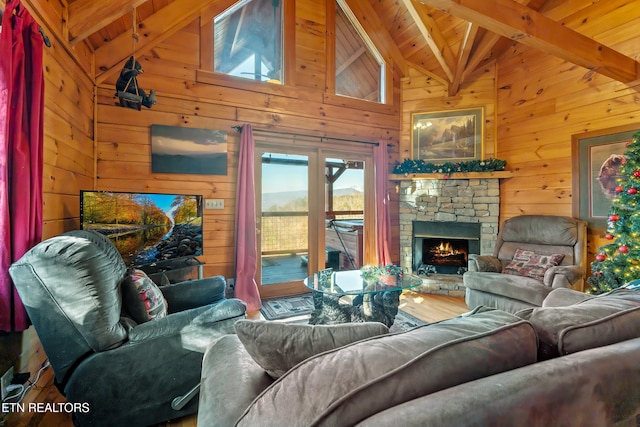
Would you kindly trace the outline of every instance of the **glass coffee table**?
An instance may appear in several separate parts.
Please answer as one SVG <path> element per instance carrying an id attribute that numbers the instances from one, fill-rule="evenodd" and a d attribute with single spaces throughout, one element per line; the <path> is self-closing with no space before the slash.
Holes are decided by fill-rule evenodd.
<path id="1" fill-rule="evenodd" d="M 394 285 L 389 285 L 376 281 L 364 281 L 359 270 L 352 270 L 332 272 L 325 270 L 308 277 L 304 281 L 305 285 L 312 291 L 315 311 L 311 314 L 309 324 L 330 324 L 374 321 L 383 323 L 390 327 L 393 323 L 398 310 L 400 296 L 403 290 L 422 285 L 422 279 L 415 275 L 407 274 Z M 348 303 L 340 300 L 346 296 L 352 296 L 352 301 Z"/>

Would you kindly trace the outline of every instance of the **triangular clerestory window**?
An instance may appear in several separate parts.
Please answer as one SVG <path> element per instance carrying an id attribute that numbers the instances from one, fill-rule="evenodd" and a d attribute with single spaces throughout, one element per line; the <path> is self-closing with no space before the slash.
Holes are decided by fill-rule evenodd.
<path id="1" fill-rule="evenodd" d="M 344 0 L 336 0 L 335 58 L 335 91 L 337 95 L 346 96 L 385 104 L 385 71 L 384 60 Z"/>
<path id="2" fill-rule="evenodd" d="M 283 84 L 283 4 L 284 0 L 241 0 L 214 18 L 214 71 L 225 74 L 260 81 L 268 81 L 272 83 Z"/>

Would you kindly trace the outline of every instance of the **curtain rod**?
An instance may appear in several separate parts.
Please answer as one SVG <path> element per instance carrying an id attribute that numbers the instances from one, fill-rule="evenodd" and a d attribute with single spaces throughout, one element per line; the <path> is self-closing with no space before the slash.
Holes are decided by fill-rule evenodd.
<path id="1" fill-rule="evenodd" d="M 351 139 L 330 137 L 296 133 L 276 131 L 260 129 L 253 129 L 254 132 L 263 133 L 282 135 L 297 136 L 314 138 L 329 140 L 351 142 L 353 142 L 370 145 L 379 146 L 379 142 L 366 141 Z M 240 133 L 241 133 L 242 129 L 242 125 L 236 125 L 231 127 Z M 389 143 L 387 146 L 391 146 Z"/>

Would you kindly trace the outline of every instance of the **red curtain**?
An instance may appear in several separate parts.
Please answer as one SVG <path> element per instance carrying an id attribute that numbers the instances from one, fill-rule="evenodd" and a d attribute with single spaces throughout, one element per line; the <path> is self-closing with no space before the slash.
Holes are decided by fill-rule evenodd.
<path id="1" fill-rule="evenodd" d="M 374 149 L 376 209 L 376 243 L 377 261 L 379 265 L 386 265 L 391 264 L 390 248 L 391 232 L 391 227 L 389 207 L 390 199 L 388 193 L 388 159 L 386 142 L 383 139 Z"/>
<path id="2" fill-rule="evenodd" d="M 237 193 L 235 223 L 236 227 L 235 288 L 235 297 L 247 303 L 247 311 L 258 311 L 261 307 L 261 300 L 255 278 L 258 263 L 257 248 L 254 169 L 254 139 L 251 125 L 246 124 L 242 127 L 239 151 L 239 160 L 237 182 Z"/>
<path id="3" fill-rule="evenodd" d="M 43 108 L 44 83 L 43 74 L 43 41 L 39 26 L 18 0 L 7 2 L 2 22 L 2 30 L 0 36 L 0 142 L 0 240 L 2 247 L 0 258 L 0 331 L 22 331 L 30 324 L 25 311 L 7 271 L 11 263 L 18 260 L 24 253 L 40 241 L 42 236 Z"/>

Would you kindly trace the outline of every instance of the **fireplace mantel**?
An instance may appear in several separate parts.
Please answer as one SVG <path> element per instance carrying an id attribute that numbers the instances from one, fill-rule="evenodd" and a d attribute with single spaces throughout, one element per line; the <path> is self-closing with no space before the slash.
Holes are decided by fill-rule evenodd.
<path id="1" fill-rule="evenodd" d="M 418 180 L 433 180 L 460 179 L 505 178 L 509 178 L 513 176 L 513 171 L 496 171 L 492 172 L 455 172 L 451 174 L 433 173 L 421 173 L 399 174 L 389 174 L 389 180 L 395 181 Z"/>

